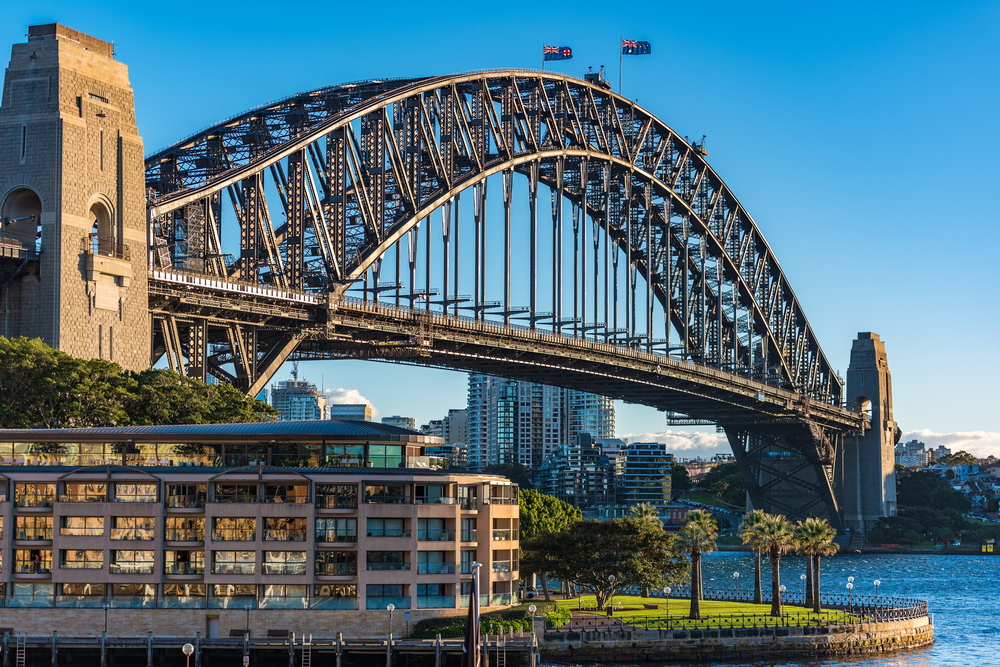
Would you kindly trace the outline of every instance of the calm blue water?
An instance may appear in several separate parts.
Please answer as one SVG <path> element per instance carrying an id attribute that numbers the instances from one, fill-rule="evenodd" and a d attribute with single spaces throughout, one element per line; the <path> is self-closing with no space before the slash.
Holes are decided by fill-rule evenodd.
<path id="1" fill-rule="evenodd" d="M 844 591 L 848 576 L 855 576 L 855 594 L 874 593 L 873 580 L 880 579 L 880 595 L 903 595 L 927 599 L 934 619 L 936 641 L 932 647 L 882 656 L 867 656 L 852 658 L 765 660 L 750 662 L 696 663 L 721 667 L 775 665 L 784 667 L 851 666 L 906 667 L 985 667 L 996 663 L 1000 657 L 1000 556 L 898 555 L 875 555 L 846 554 L 824 559 L 822 565 L 822 590 L 826 592 Z M 718 552 L 705 555 L 703 574 L 705 586 L 732 587 L 732 573 L 739 570 L 741 591 L 753 585 L 753 556 L 747 553 Z M 800 591 L 800 576 L 804 571 L 804 558 L 786 555 L 781 562 L 782 582 L 791 590 Z M 764 587 L 770 586 L 770 570 L 764 558 Z"/>

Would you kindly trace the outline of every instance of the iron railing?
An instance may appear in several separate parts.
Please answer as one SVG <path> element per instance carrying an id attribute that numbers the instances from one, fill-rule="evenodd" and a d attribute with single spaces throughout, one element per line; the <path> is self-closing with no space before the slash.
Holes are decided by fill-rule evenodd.
<path id="1" fill-rule="evenodd" d="M 89 237 L 81 240 L 81 251 L 92 254 L 119 259 L 126 261 L 131 261 L 131 255 L 129 246 L 121 241 L 113 237 Z"/>

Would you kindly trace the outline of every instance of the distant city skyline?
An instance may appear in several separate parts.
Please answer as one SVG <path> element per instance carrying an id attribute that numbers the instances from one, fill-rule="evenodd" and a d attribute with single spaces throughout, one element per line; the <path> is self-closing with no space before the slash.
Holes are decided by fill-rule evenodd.
<path id="1" fill-rule="evenodd" d="M 113 0 L 106 2 L 40 2 L 6 6 L 1 40 L 22 43 L 28 25 L 57 21 L 115 43 L 117 59 L 127 64 L 136 96 L 138 126 L 148 154 L 218 120 L 299 91 L 352 80 L 428 75 L 501 66 L 540 67 L 542 43 L 571 45 L 575 58 L 546 66 L 576 76 L 604 64 L 617 91 L 616 50 L 620 36 L 651 42 L 652 54 L 626 62 L 622 91 L 684 135 L 707 138 L 710 162 L 754 218 L 778 258 L 834 368 L 845 374 L 852 340 L 860 330 L 878 332 L 885 341 L 893 380 L 895 415 L 905 438 L 980 454 L 1000 454 L 1000 411 L 996 410 L 1000 314 L 989 294 L 997 269 L 977 251 L 998 246 L 1000 225 L 991 196 L 1000 171 L 995 159 L 1000 136 L 989 112 L 1000 104 L 995 38 L 1000 24 L 1000 6 L 980 3 L 896 3 L 840 5 L 712 3 L 696 5 L 650 5 L 641 11 L 609 13 L 605 4 L 577 3 L 570 14 L 561 6 L 517 5 L 499 14 L 492 6 L 447 5 L 429 15 L 419 6 L 397 6 L 373 28 L 367 5 L 315 5 L 308 14 L 272 12 L 264 3 L 245 3 L 237 15 L 211 3 L 176 3 L 170 11 Z M 303 362 L 300 376 L 325 387 L 330 404 L 370 402 L 374 416 L 407 415 L 423 423 L 465 406 L 466 374 L 361 361 Z M 616 403 L 617 436 L 673 443 L 676 455 L 729 451 L 715 428 L 669 429 L 655 409 Z M 948 136 L 931 148 L 924 136 Z M 219 21 L 191 21 L 218 11 Z M 288 380 L 290 364 L 274 380 Z"/>

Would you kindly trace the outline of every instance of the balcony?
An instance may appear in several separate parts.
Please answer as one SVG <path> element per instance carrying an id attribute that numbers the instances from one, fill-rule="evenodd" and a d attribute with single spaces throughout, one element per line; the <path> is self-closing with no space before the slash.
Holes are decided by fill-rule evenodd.
<path id="1" fill-rule="evenodd" d="M 264 541 L 305 541 L 306 537 L 306 529 L 264 529 Z"/>
<path id="2" fill-rule="evenodd" d="M 257 598 L 254 596 L 213 596 L 208 599 L 208 609 L 230 609 L 245 610 L 246 608 L 257 609 Z"/>
<path id="3" fill-rule="evenodd" d="M 306 574 L 306 562 L 290 563 L 271 563 L 263 562 L 262 574 L 267 575 L 302 575 Z"/>
<path id="4" fill-rule="evenodd" d="M 425 563 L 418 563 L 418 574 L 454 574 L 455 568 L 454 563 L 448 562 L 427 562 Z"/>
<path id="5" fill-rule="evenodd" d="M 496 573 L 505 573 L 513 571 L 511 566 L 512 564 L 510 560 L 506 560 L 498 561 L 496 560 L 492 562 L 492 571 Z"/>
<path id="6" fill-rule="evenodd" d="M 104 564 L 103 561 L 60 561 L 59 565 L 59 569 L 103 569 Z"/>
<path id="7" fill-rule="evenodd" d="M 108 599 L 109 607 L 113 609 L 154 609 L 156 606 L 156 598 L 143 596 L 116 596 Z"/>
<path id="8" fill-rule="evenodd" d="M 440 496 L 416 496 L 416 504 L 455 504 L 456 499 L 452 497 Z"/>
<path id="9" fill-rule="evenodd" d="M 264 597 L 259 600 L 259 609 L 309 609 L 308 597 Z"/>
<path id="10" fill-rule="evenodd" d="M 88 503 L 107 502 L 107 494 L 98 494 L 62 494 L 58 496 L 59 502 L 76 503 Z"/>
<path id="11" fill-rule="evenodd" d="M 357 533 L 341 533 L 334 531 L 317 531 L 315 538 L 317 543 L 352 543 L 357 541 Z"/>
<path id="12" fill-rule="evenodd" d="M 516 603 L 517 599 L 516 595 L 508 594 L 492 594 L 490 601 L 490 606 L 505 606 Z"/>
<path id="13" fill-rule="evenodd" d="M 256 538 L 256 531 L 248 529 L 214 529 L 212 535 L 213 541 L 254 541 Z"/>
<path id="14" fill-rule="evenodd" d="M 165 609 L 205 609 L 207 601 L 206 596 L 171 596 L 158 599 L 158 608 Z"/>
<path id="15" fill-rule="evenodd" d="M 417 608 L 455 608 L 455 596 L 417 596 Z"/>
<path id="16" fill-rule="evenodd" d="M 458 503 L 461 510 L 476 510 L 477 506 L 476 497 L 460 497 Z"/>
<path id="17" fill-rule="evenodd" d="M 197 494 L 195 495 L 174 495 L 168 496 L 166 501 L 168 508 L 205 508 L 206 498 L 204 494 Z"/>
<path id="18" fill-rule="evenodd" d="M 471 601 L 471 595 L 460 595 L 459 598 L 459 606 L 464 608 L 469 606 Z M 479 605 L 483 607 L 489 606 L 490 600 L 490 594 L 481 594 L 479 597 Z"/>
<path id="19" fill-rule="evenodd" d="M 368 537 L 404 537 L 409 538 L 411 535 L 411 529 L 372 529 L 367 534 Z"/>
<path id="20" fill-rule="evenodd" d="M 509 541 L 518 539 L 518 531 L 509 529 L 494 529 L 492 532 L 492 541 Z"/>
<path id="21" fill-rule="evenodd" d="M 31 595 L 21 596 L 16 595 L 6 598 L 6 607 L 11 608 L 50 608 L 54 606 L 54 596 Z M 99 598 L 102 606 L 103 606 L 103 598 Z"/>
<path id="22" fill-rule="evenodd" d="M 461 530 L 461 542 L 468 542 L 473 543 L 477 542 L 477 529 L 472 529 L 470 530 Z"/>
<path id="23" fill-rule="evenodd" d="M 142 561 L 140 562 L 118 562 L 110 564 L 110 572 L 113 574 L 154 574 L 154 563 L 151 561 Z"/>
<path id="24" fill-rule="evenodd" d="M 22 495 L 15 498 L 15 507 L 28 508 L 52 508 L 56 496 L 50 494 L 42 495 Z"/>
<path id="25" fill-rule="evenodd" d="M 311 609 L 328 610 L 357 610 L 359 606 L 358 598 L 354 597 L 336 597 L 318 598 L 314 597 L 311 601 L 310 606 Z"/>
<path id="26" fill-rule="evenodd" d="M 356 575 L 357 569 L 357 564 L 353 562 L 330 563 L 330 562 L 325 563 L 317 561 L 315 564 L 315 574 L 319 576 L 352 576 Z"/>
<path id="27" fill-rule="evenodd" d="M 241 494 L 236 494 L 232 495 L 216 495 L 212 498 L 212 502 L 217 503 L 225 503 L 229 504 L 236 503 L 257 503 L 259 499 L 257 495 Z"/>
<path id="28" fill-rule="evenodd" d="M 449 541 L 454 539 L 454 535 L 452 531 L 444 530 L 418 530 L 418 541 Z"/>
<path id="29" fill-rule="evenodd" d="M 242 563 L 217 562 L 213 564 L 212 571 L 213 574 L 231 575 L 253 575 L 255 571 L 256 563 L 252 562 Z"/>
<path id="30" fill-rule="evenodd" d="M 188 563 L 180 562 L 174 563 L 165 563 L 164 568 L 164 573 L 168 575 L 204 575 L 204 562 L 192 562 Z"/>
<path id="31" fill-rule="evenodd" d="M 320 509 L 358 509 L 357 497 L 347 496 L 321 496 L 317 498 L 317 507 Z"/>
<path id="32" fill-rule="evenodd" d="M 54 600 L 56 608 L 71 608 L 102 609 L 106 599 L 102 596 L 91 595 L 85 596 L 63 595 L 57 595 Z"/>
<path id="33" fill-rule="evenodd" d="M 51 528 L 32 528 L 27 530 L 19 530 L 17 533 L 17 540 L 24 541 L 52 541 L 53 529 Z M 103 530 L 97 533 L 99 535 L 103 533 Z"/>
<path id="34" fill-rule="evenodd" d="M 146 541 L 155 539 L 154 530 L 150 529 L 126 528 L 115 528 L 111 530 L 110 539 L 122 541 Z"/>
<path id="35" fill-rule="evenodd" d="M 60 536 L 103 536 L 105 530 L 103 527 L 97 528 L 72 528 L 62 527 L 60 530 Z M 27 538 L 18 538 L 22 540 Z"/>
<path id="36" fill-rule="evenodd" d="M 388 604 L 393 604 L 396 609 L 409 609 L 411 602 L 410 597 L 400 597 L 379 596 L 375 597 L 366 597 L 366 609 L 370 609 L 385 610 Z"/>
<path id="37" fill-rule="evenodd" d="M 194 529 L 180 529 L 178 530 L 167 530 L 165 534 L 165 540 L 172 542 L 204 542 L 204 530 Z"/>
<path id="38" fill-rule="evenodd" d="M 410 562 L 403 562 L 401 563 L 367 563 L 365 568 L 369 571 L 397 571 L 410 570 Z"/>

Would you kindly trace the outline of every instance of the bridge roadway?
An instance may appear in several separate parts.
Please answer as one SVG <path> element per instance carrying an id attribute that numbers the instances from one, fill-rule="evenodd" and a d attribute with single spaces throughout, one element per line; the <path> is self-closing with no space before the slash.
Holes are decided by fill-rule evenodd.
<path id="1" fill-rule="evenodd" d="M 636 349 L 522 327 L 344 297 L 337 302 L 333 296 L 224 281 L 214 277 L 154 269 L 149 275 L 151 312 L 180 319 L 206 320 L 210 326 L 227 324 L 233 321 L 285 331 L 294 359 L 364 358 L 425 365 L 513 378 L 588 391 L 733 428 L 762 427 L 778 430 L 797 429 L 807 423 L 838 432 L 862 431 L 867 420 L 860 413 L 706 365 L 674 359 Z M 216 366 L 232 361 L 224 351 L 211 359 Z M 819 456 L 821 464 L 833 464 L 830 456 Z"/>

